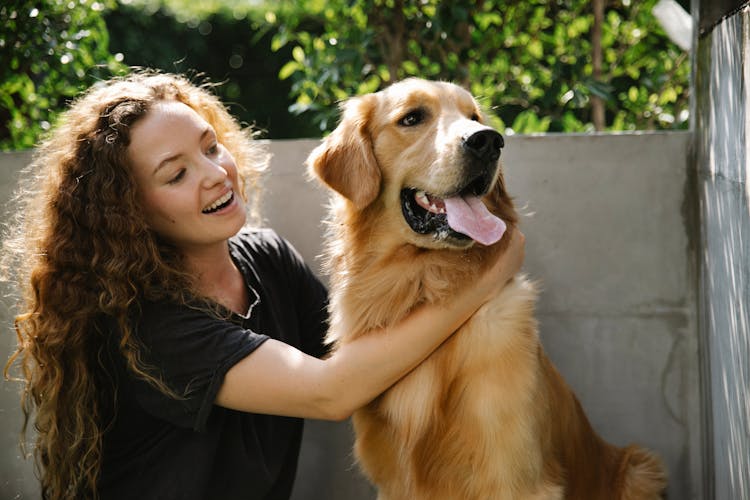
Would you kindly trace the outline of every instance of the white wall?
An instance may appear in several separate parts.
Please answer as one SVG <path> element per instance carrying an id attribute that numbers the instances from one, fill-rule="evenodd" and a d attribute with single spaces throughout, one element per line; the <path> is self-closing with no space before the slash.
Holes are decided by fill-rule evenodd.
<path id="1" fill-rule="evenodd" d="M 30 462 L 22 460 L 19 445 L 19 437 L 22 419 L 20 409 L 19 384 L 2 380 L 0 384 L 0 500 L 15 499 L 17 494 L 20 499 L 35 499 L 39 497 Z M 5 224 L 12 209 L 7 203 L 17 181 L 18 172 L 30 159 L 30 153 L 0 153 L 0 224 Z M 16 339 L 12 326 L 12 305 L 7 296 L 10 290 L 6 283 L 0 282 L 0 362 L 4 366 L 15 345 Z"/>

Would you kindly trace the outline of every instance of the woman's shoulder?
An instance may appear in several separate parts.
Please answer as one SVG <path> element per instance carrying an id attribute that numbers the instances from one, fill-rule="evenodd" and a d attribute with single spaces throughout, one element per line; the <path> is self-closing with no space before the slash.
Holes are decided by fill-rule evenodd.
<path id="1" fill-rule="evenodd" d="M 284 282 L 298 286 L 302 281 L 310 279 L 313 274 L 301 255 L 291 243 L 273 229 L 269 228 L 244 228 L 230 240 L 230 252 L 243 273 L 247 275 L 255 275 L 260 282 L 270 279 L 275 283 Z"/>
<path id="2" fill-rule="evenodd" d="M 254 260 L 258 258 L 269 258 L 286 260 L 290 258 L 296 260 L 298 256 L 297 252 L 288 241 L 277 233 L 274 229 L 266 227 L 249 227 L 243 228 L 240 232 L 230 239 L 230 247 L 234 255 L 239 255 L 247 259 Z"/>

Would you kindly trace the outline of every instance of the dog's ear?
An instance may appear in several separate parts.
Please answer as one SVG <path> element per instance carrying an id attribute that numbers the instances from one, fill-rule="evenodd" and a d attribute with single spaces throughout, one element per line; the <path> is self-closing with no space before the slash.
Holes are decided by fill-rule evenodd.
<path id="1" fill-rule="evenodd" d="M 342 119 L 336 129 L 316 148 L 311 152 L 306 162 L 310 174 L 316 176 L 324 183 L 348 199 L 359 209 L 363 209 L 378 197 L 381 184 L 381 172 L 374 154 L 371 138 L 367 126 L 375 108 L 375 98 L 372 94 L 350 99 L 342 106 Z"/>

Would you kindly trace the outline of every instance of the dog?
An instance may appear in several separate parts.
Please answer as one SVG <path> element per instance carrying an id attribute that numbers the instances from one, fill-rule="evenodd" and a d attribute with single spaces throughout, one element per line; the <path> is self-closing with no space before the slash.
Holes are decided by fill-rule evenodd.
<path id="1" fill-rule="evenodd" d="M 543 351 L 534 314 L 537 289 L 525 276 L 518 274 L 427 359 L 379 397 L 353 415 L 356 459 L 369 480 L 377 487 L 379 500 L 518 500 L 527 499 L 626 500 L 663 498 L 667 473 L 657 455 L 639 446 L 614 447 L 594 432 L 577 399 Z M 342 105 L 342 116 L 336 129 L 312 151 L 306 162 L 308 171 L 332 191 L 324 256 L 330 280 L 331 327 L 326 340 L 335 346 L 395 323 L 421 304 L 447 302 L 462 288 L 469 287 L 507 246 L 508 237 L 518 226 L 518 216 L 506 188 L 499 158 L 505 139 L 489 125 L 471 93 L 452 83 L 407 79 L 376 93 L 351 98 Z"/>

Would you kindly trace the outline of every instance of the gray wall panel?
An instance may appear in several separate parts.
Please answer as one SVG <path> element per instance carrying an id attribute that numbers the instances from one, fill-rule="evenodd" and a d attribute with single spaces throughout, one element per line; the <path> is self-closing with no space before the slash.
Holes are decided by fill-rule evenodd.
<path id="1" fill-rule="evenodd" d="M 692 204 L 687 157 L 691 133 L 659 133 L 655 134 L 508 136 L 503 155 L 508 186 L 523 214 L 521 223 L 527 238 L 526 272 L 543 284 L 539 305 L 542 339 L 549 354 L 579 396 L 595 427 L 608 439 L 619 444 L 638 442 L 661 452 L 671 472 L 670 498 L 701 499 L 700 400 L 699 395 L 695 281 L 689 234 L 692 229 L 682 207 Z M 266 184 L 264 211 L 266 222 L 292 241 L 315 270 L 321 246 L 325 193 L 305 179 L 303 159 L 319 141 L 301 141 L 275 141 L 269 144 L 274 156 Z M 342 500 L 374 498 L 373 492 L 357 471 L 350 453 L 350 426 L 346 423 L 309 422 L 306 431 L 294 500 Z M 4 430 L 0 459 L 0 495 L 22 493 L 22 498 L 36 498 L 29 464 L 20 462 L 15 444 L 20 421 L 15 385 L 4 382 L 0 398 L 0 428 Z M 13 183 L 2 181 L 23 165 L 25 156 L 0 155 L 0 187 Z M 2 348 L 9 352 L 13 340 L 8 314 L 2 310 L 4 330 Z"/>

